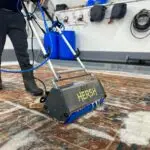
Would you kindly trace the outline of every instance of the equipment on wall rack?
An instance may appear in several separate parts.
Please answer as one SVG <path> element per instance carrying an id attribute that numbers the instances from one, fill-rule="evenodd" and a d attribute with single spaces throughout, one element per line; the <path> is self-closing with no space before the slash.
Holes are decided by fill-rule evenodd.
<path id="1" fill-rule="evenodd" d="M 110 23 L 115 19 L 120 19 L 124 18 L 127 12 L 127 4 L 125 3 L 117 3 L 116 5 L 115 3 L 112 9 L 110 20 L 110 22 L 108 23 Z"/>
<path id="2" fill-rule="evenodd" d="M 68 10 L 66 9 L 70 8 L 66 5 L 68 4 L 57 4 L 56 7 L 56 11 Z"/>
<path id="3" fill-rule="evenodd" d="M 135 38 L 139 39 L 143 39 L 149 36 L 150 34 L 150 10 L 144 9 L 143 9 L 138 13 L 136 14 L 131 23 L 130 28 L 131 33 Z M 141 34 L 146 33 L 146 35 L 141 37 L 140 37 L 136 35 L 137 33 Z M 136 31 L 136 33 L 133 32 Z"/>
<path id="4" fill-rule="evenodd" d="M 96 5 L 92 7 L 90 11 L 90 21 L 93 22 L 100 22 L 104 19 L 105 15 L 106 7 L 104 6 L 98 5 Z"/>

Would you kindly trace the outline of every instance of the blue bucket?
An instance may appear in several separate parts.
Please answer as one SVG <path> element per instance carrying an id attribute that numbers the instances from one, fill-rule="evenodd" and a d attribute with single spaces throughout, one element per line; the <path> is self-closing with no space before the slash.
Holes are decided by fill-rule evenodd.
<path id="1" fill-rule="evenodd" d="M 109 1 L 107 0 L 88 0 L 86 4 L 86 6 L 92 6 L 96 4 L 105 4 Z"/>
<path id="2" fill-rule="evenodd" d="M 50 33 L 46 33 L 44 37 L 44 46 L 48 54 L 50 51 L 50 55 L 49 58 L 52 59 L 58 59 L 59 58 L 58 45 L 58 33 L 54 32 L 48 32 Z"/>
<path id="3" fill-rule="evenodd" d="M 91 6 L 95 5 L 95 0 L 88 0 L 86 4 L 86 6 Z"/>
<path id="4" fill-rule="evenodd" d="M 74 60 L 75 58 L 74 56 L 64 41 L 60 35 L 59 36 L 59 55 L 60 59 L 65 60 Z M 76 49 L 76 36 L 74 31 L 63 31 L 63 34 L 66 38 L 73 48 L 75 51 Z"/>
<path id="5" fill-rule="evenodd" d="M 108 0 L 96 0 L 96 4 L 104 4 L 108 3 Z"/>

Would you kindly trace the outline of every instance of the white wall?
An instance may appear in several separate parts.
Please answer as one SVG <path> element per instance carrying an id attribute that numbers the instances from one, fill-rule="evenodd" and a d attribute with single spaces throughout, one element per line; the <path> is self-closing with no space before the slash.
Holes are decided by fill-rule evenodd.
<path id="1" fill-rule="evenodd" d="M 141 10 L 141 9 L 145 8 L 150 10 L 150 1 L 141 1 L 143 2 L 129 3 L 128 4 L 128 10 L 127 14 L 124 19 L 118 20 L 120 21 L 115 21 L 111 24 L 108 24 L 109 19 L 106 19 L 100 23 L 91 23 L 89 20 L 89 8 L 77 9 L 60 12 L 57 12 L 56 15 L 62 20 L 63 20 L 65 16 L 69 16 L 69 23 L 65 25 L 68 29 L 75 30 L 77 35 L 77 44 L 81 51 L 111 51 L 132 52 L 150 52 L 150 36 L 147 38 L 142 40 L 136 39 L 131 35 L 130 30 L 130 24 L 135 14 Z M 82 25 L 78 22 L 73 21 L 77 19 L 74 19 L 80 15 L 80 14 L 84 14 L 85 20 L 86 23 L 82 23 Z M 106 14 L 106 18 L 110 16 L 111 8 L 108 8 Z"/>

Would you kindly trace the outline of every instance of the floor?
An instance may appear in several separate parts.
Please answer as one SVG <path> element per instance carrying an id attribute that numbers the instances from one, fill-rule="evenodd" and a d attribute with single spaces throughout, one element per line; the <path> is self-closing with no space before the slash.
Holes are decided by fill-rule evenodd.
<path id="1" fill-rule="evenodd" d="M 0 91 L 0 150 L 150 150 L 150 100 L 144 100 L 144 98 L 150 91 L 150 78 L 147 76 L 137 76 L 120 73 L 121 74 L 114 74 L 106 72 L 94 71 L 95 75 L 99 78 L 103 85 L 107 94 L 107 98 L 104 105 L 100 107 L 96 110 L 82 117 L 70 125 L 64 125 L 55 120 L 54 120 L 42 112 L 42 104 L 39 104 L 39 97 L 34 97 L 24 91 L 21 75 L 19 74 L 2 74 L 3 79 L 3 83 L 5 87 L 3 91 Z M 52 75 L 47 67 L 44 67 L 36 71 L 36 76 L 44 81 L 49 90 L 51 87 L 50 79 Z M 7 66 L 6 68 L 15 68 L 13 67 Z M 38 86 L 42 86 L 40 82 Z"/>

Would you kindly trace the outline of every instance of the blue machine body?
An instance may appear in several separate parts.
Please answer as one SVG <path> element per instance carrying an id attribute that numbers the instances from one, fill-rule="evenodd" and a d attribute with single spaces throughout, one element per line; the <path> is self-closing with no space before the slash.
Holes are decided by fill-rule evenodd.
<path id="1" fill-rule="evenodd" d="M 57 120 L 62 121 L 65 123 L 70 123 L 74 122 L 74 121 L 87 113 L 88 113 L 95 109 L 103 103 L 106 96 L 106 95 L 103 88 L 101 84 L 98 80 L 94 79 L 95 80 L 87 81 L 83 81 L 77 82 L 67 85 L 66 85 L 63 87 L 57 88 L 53 88 L 51 89 L 45 102 L 45 107 L 47 112 L 52 118 L 56 118 Z"/>
<path id="2" fill-rule="evenodd" d="M 101 98 L 101 99 L 94 102 L 85 106 L 81 109 L 80 109 L 75 112 L 74 112 L 66 119 L 65 124 L 72 123 L 76 120 L 88 113 L 89 113 L 97 108 L 98 106 L 102 106 L 103 104 L 105 99 L 103 98 Z"/>

